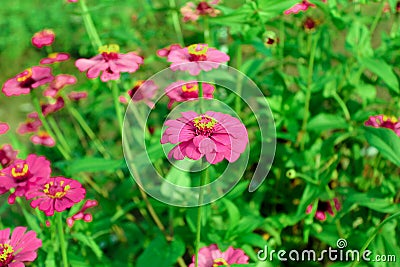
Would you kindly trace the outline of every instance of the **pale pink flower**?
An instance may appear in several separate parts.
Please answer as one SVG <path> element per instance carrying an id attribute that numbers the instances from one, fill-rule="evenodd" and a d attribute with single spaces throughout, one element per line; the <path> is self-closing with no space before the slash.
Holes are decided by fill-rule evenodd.
<path id="1" fill-rule="evenodd" d="M 157 52 L 156 52 L 159 57 L 169 57 L 167 56 L 171 53 L 170 52 L 178 49 L 182 49 L 182 47 L 178 44 L 173 44 L 169 46 L 168 47 L 157 50 Z"/>
<path id="2" fill-rule="evenodd" d="M 194 44 L 187 47 L 181 49 L 177 49 L 170 52 L 168 56 L 168 61 L 172 63 L 170 67 L 173 71 L 179 70 L 184 71 L 188 71 L 192 75 L 198 75 L 201 70 L 209 71 L 215 68 L 218 68 L 221 64 L 226 62 L 230 59 L 228 55 L 214 48 L 210 48 L 207 44 Z"/>
<path id="3" fill-rule="evenodd" d="M 0 165 L 4 168 L 8 167 L 16 158 L 18 151 L 15 151 L 10 144 L 4 144 L 0 149 Z"/>
<path id="4" fill-rule="evenodd" d="M 211 246 L 201 248 L 199 251 L 198 260 L 198 267 L 208 267 L 225 266 L 229 266 L 233 264 L 247 264 L 249 261 L 249 257 L 245 254 L 243 250 L 239 249 L 235 249 L 231 246 L 224 252 L 221 251 L 216 244 L 209 245 Z M 192 262 L 188 267 L 195 267 L 195 261 L 197 256 L 193 255 Z"/>
<path id="5" fill-rule="evenodd" d="M 385 115 L 377 115 L 375 116 L 370 116 L 368 120 L 365 122 L 365 126 L 371 126 L 375 128 L 387 128 L 393 130 L 400 138 L 400 122 L 397 118 L 393 117 L 389 117 Z"/>
<path id="6" fill-rule="evenodd" d="M 168 108 L 172 107 L 173 103 L 178 102 L 184 102 L 184 101 L 197 99 L 199 95 L 199 83 L 196 81 L 186 81 L 180 80 L 169 85 L 165 90 L 166 94 L 170 100 L 168 104 Z M 209 99 L 213 98 L 213 93 L 215 88 L 213 85 L 206 83 L 201 83 L 203 92 L 203 97 Z"/>
<path id="7" fill-rule="evenodd" d="M 88 97 L 88 93 L 86 91 L 82 91 L 76 92 L 77 91 L 73 91 L 68 94 L 68 98 L 72 101 L 78 101 L 82 99 L 84 99 Z"/>
<path id="8" fill-rule="evenodd" d="M 15 228 L 10 239 L 10 229 L 8 228 L 0 231 L 0 266 L 9 267 L 23 267 L 25 266 L 24 262 L 30 262 L 34 261 L 37 257 L 37 249 L 42 246 L 42 241 L 37 238 L 36 232 L 32 231 L 26 232 L 27 228 L 19 226 Z"/>
<path id="9" fill-rule="evenodd" d="M 0 135 L 7 133 L 9 129 L 9 125 L 8 124 L 4 122 L 0 122 Z"/>
<path id="10" fill-rule="evenodd" d="M 47 116 L 47 115 L 55 112 L 61 109 L 65 106 L 65 102 L 63 98 L 61 96 L 54 99 L 52 98 L 48 99 L 52 102 L 45 104 L 41 105 L 41 107 L 43 115 Z"/>
<path id="11" fill-rule="evenodd" d="M 41 120 L 40 120 L 37 112 L 32 112 L 27 115 L 27 119 L 24 123 L 20 124 L 18 130 L 17 128 L 17 133 L 22 135 L 23 134 L 37 132 L 38 130 L 42 125 L 42 124 Z"/>
<path id="12" fill-rule="evenodd" d="M 53 64 L 53 63 L 65 61 L 69 59 L 70 57 L 68 53 L 50 53 L 47 58 L 44 58 L 40 60 L 40 64 Z"/>
<path id="13" fill-rule="evenodd" d="M 76 77 L 72 75 L 64 74 L 60 74 L 56 76 L 55 76 L 53 81 L 51 82 L 46 90 L 44 90 L 43 95 L 49 97 L 56 97 L 59 91 L 66 86 L 69 85 L 75 84 L 77 81 Z"/>
<path id="14" fill-rule="evenodd" d="M 39 131 L 38 133 L 32 136 L 31 137 L 30 139 L 32 143 L 49 147 L 54 147 L 56 143 L 54 139 L 46 132 L 42 131 Z"/>
<path id="15" fill-rule="evenodd" d="M 26 70 L 12 78 L 6 81 L 2 88 L 2 92 L 7 96 L 11 96 L 15 95 L 17 96 L 23 94 L 29 94 L 31 90 L 47 83 L 51 82 L 54 78 L 51 72 L 51 68 L 47 67 L 35 66 Z"/>
<path id="16" fill-rule="evenodd" d="M 44 178 L 40 180 L 33 186 L 29 190 L 26 194 L 26 199 L 34 199 L 31 203 L 31 207 L 35 208 L 37 207 L 44 212 L 46 216 L 52 216 L 55 211 L 60 212 L 72 207 L 75 204 L 80 202 L 85 197 L 86 191 L 78 181 L 70 179 L 63 177 L 53 177 L 51 178 Z"/>
<path id="17" fill-rule="evenodd" d="M 79 59 L 75 62 L 75 66 L 82 72 L 87 71 L 87 77 L 93 79 L 91 78 L 96 78 L 102 73 L 100 77 L 101 81 L 105 82 L 111 80 L 119 80 L 121 72 L 125 72 L 132 73 L 136 71 L 143 62 L 143 58 L 139 56 L 132 52 L 125 54 L 118 53 L 119 51 L 119 45 L 106 45 L 99 48 L 99 52 L 100 54 L 90 59 Z"/>
<path id="18" fill-rule="evenodd" d="M 162 135 L 161 142 L 163 144 L 169 143 L 177 145 L 169 152 L 168 157 L 173 158 L 177 160 L 181 160 L 187 157 L 194 160 L 198 160 L 205 155 L 207 161 L 213 164 L 220 162 L 225 158 L 230 162 L 236 161 L 245 150 L 248 142 L 248 134 L 246 128 L 238 119 L 223 113 L 208 111 L 204 114 L 198 114 L 192 110 L 187 112 L 182 112 L 182 117 L 175 120 L 167 120 L 164 125 L 168 127 Z"/>
<path id="19" fill-rule="evenodd" d="M 183 16 L 183 21 L 185 22 L 192 21 L 196 21 L 198 20 L 200 16 L 207 16 L 214 17 L 220 14 L 220 11 L 214 8 L 213 5 L 217 5 L 219 1 L 201 1 L 196 5 L 192 2 L 187 2 L 185 6 L 184 6 L 180 9 L 181 13 Z"/>
<path id="20" fill-rule="evenodd" d="M 35 33 L 31 40 L 33 45 L 38 48 L 42 48 L 44 46 L 49 46 L 54 42 L 55 38 L 55 34 L 52 30 L 48 29 L 46 29 L 39 32 Z"/>

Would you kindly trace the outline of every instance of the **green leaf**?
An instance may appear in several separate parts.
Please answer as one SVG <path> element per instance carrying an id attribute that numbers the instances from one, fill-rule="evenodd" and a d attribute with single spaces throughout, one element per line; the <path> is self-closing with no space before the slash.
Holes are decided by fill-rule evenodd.
<path id="1" fill-rule="evenodd" d="M 231 13 L 225 15 L 214 17 L 209 19 L 211 23 L 215 23 L 230 26 L 233 24 L 237 24 L 241 25 L 247 21 L 248 21 L 251 16 L 254 15 L 255 12 L 252 6 L 248 4 L 246 4 L 241 7 L 235 10 Z"/>
<path id="2" fill-rule="evenodd" d="M 271 0 L 265 0 L 263 1 L 259 1 L 259 11 L 258 13 L 261 18 L 265 21 L 266 21 L 283 14 L 284 11 L 290 8 L 299 2 L 300 1 L 294 0 L 281 1 Z"/>
<path id="3" fill-rule="evenodd" d="M 150 266 L 165 267 L 169 267 L 174 266 L 178 258 L 184 254 L 185 250 L 185 245 L 182 240 L 178 239 L 174 239 L 173 241 L 169 242 L 166 241 L 164 236 L 158 235 L 147 247 L 143 253 L 139 257 L 137 261 L 137 267 L 146 267 Z"/>
<path id="4" fill-rule="evenodd" d="M 222 198 L 222 202 L 223 202 L 227 210 L 229 216 L 229 220 L 230 222 L 229 224 L 230 228 L 235 228 L 240 219 L 240 214 L 239 210 L 235 205 L 234 203 L 229 200 L 225 198 Z"/>
<path id="5" fill-rule="evenodd" d="M 313 131 L 318 133 L 329 130 L 344 129 L 348 128 L 348 124 L 345 119 L 337 115 L 325 113 L 322 113 L 317 115 L 311 119 L 310 120 L 307 126 L 308 131 Z"/>
<path id="6" fill-rule="evenodd" d="M 393 130 L 384 128 L 376 128 L 372 127 L 364 126 L 365 134 L 367 140 L 370 145 L 378 149 L 380 153 L 389 160 L 395 164 L 400 167 L 400 138 L 395 134 Z"/>
<path id="7" fill-rule="evenodd" d="M 58 162 L 54 165 L 63 169 L 69 174 L 75 174 L 81 172 L 88 172 L 109 171 L 113 171 L 122 168 L 126 166 L 124 160 L 112 160 L 101 158 L 86 157 L 86 158 L 79 159 L 75 160 Z"/>
<path id="8" fill-rule="evenodd" d="M 378 76 L 388 85 L 390 89 L 397 93 L 399 93 L 399 85 L 398 80 L 391 66 L 387 64 L 384 60 L 380 59 L 366 58 L 362 58 L 358 61 L 365 67 L 376 74 Z"/>
<path id="9" fill-rule="evenodd" d="M 99 246 L 97 244 L 92 237 L 85 235 L 81 233 L 75 233 L 71 235 L 71 236 L 79 241 L 83 244 L 90 248 L 94 253 L 97 257 L 99 259 L 101 259 L 103 257 L 103 253 Z"/>

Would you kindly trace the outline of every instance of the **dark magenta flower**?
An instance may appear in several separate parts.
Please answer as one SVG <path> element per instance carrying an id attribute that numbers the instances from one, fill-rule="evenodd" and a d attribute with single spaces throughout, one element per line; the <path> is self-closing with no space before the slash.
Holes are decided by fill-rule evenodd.
<path id="1" fill-rule="evenodd" d="M 23 135 L 21 134 L 32 133 L 37 132 L 42 125 L 42 124 L 41 120 L 40 120 L 37 112 L 33 112 L 27 115 L 27 119 L 24 123 L 20 124 L 19 128 L 17 129 L 17 133 Z"/>
<path id="2" fill-rule="evenodd" d="M 26 232 L 27 228 L 25 227 L 16 227 L 13 232 L 10 239 L 10 229 L 8 228 L 0 231 L 0 267 L 23 267 L 25 266 L 24 262 L 31 262 L 35 260 L 37 256 L 36 250 L 42 246 L 42 241 L 38 239 L 36 234 L 34 231 L 30 231 Z"/>
<path id="3" fill-rule="evenodd" d="M 201 70 L 208 71 L 219 67 L 221 63 L 225 63 L 230 59 L 228 55 L 214 48 L 210 48 L 207 44 L 194 44 L 187 47 L 180 49 L 176 49 L 170 52 L 168 56 L 168 60 L 171 64 L 170 68 L 174 71 L 179 70 L 184 71 L 188 71 L 192 75 L 198 75 Z"/>
<path id="4" fill-rule="evenodd" d="M 7 133 L 9 129 L 9 125 L 7 123 L 1 122 L 0 123 L 0 135 Z"/>
<path id="5" fill-rule="evenodd" d="M 29 190 L 26 194 L 26 199 L 33 199 L 31 203 L 31 207 L 35 208 L 37 207 L 44 212 L 46 216 L 52 216 L 55 211 L 60 212 L 72 207 L 75 204 L 80 202 L 85 197 L 86 191 L 78 181 L 70 179 L 63 177 L 53 177 L 51 178 L 45 178 L 41 179 L 33 186 Z"/>
<path id="6" fill-rule="evenodd" d="M 314 4 L 307 1 L 308 0 L 304 0 L 300 3 L 296 4 L 287 10 L 284 11 L 284 14 L 287 15 L 292 14 L 290 13 L 296 14 L 300 12 L 301 11 L 305 11 L 309 8 L 311 7 L 315 7 L 315 5 Z"/>
<path id="7" fill-rule="evenodd" d="M 53 64 L 53 63 L 65 61 L 69 59 L 70 57 L 68 53 L 50 53 L 47 58 L 44 58 L 40 60 L 40 64 Z"/>
<path id="8" fill-rule="evenodd" d="M 98 205 L 98 202 L 95 200 L 87 200 L 80 210 L 72 216 L 68 218 L 66 220 L 69 227 L 71 227 L 73 226 L 75 221 L 80 220 L 82 220 L 86 222 L 90 222 L 94 219 L 93 218 L 92 214 L 88 213 L 85 213 L 87 209 L 94 207 Z"/>
<path id="9" fill-rule="evenodd" d="M 173 83 L 168 86 L 165 90 L 166 94 L 170 100 L 168 104 L 168 108 L 172 107 L 173 103 L 178 102 L 182 102 L 197 99 L 199 95 L 199 83 L 196 81 L 185 81 L 181 80 Z M 202 83 L 203 97 L 209 99 L 213 98 L 213 93 L 215 88 L 213 85 L 206 83 Z"/>
<path id="10" fill-rule="evenodd" d="M 75 84 L 77 81 L 76 77 L 71 75 L 65 74 L 62 74 L 55 76 L 53 81 L 51 82 L 49 86 L 43 93 L 44 96 L 51 97 L 56 97 L 59 91 L 60 90 L 66 86 L 69 85 Z"/>
<path id="11" fill-rule="evenodd" d="M 325 201 L 319 200 L 318 202 L 318 206 L 314 217 L 319 220 L 321 221 L 325 221 L 327 217 L 326 213 L 330 214 L 332 217 L 335 214 L 330 201 Z M 334 206 L 336 211 L 339 211 L 341 208 L 341 206 L 337 198 L 335 198 L 333 199 L 334 203 Z M 311 213 L 313 209 L 313 205 L 311 204 L 307 207 L 306 212 L 306 214 L 310 214 Z"/>
<path id="12" fill-rule="evenodd" d="M 236 161 L 244 151 L 248 142 L 248 134 L 246 128 L 238 119 L 223 113 L 208 111 L 204 114 L 198 114 L 192 110 L 187 112 L 182 112 L 182 117 L 175 120 L 167 120 L 164 125 L 168 127 L 162 135 L 161 142 L 163 144 L 169 143 L 174 144 L 178 144 L 169 152 L 168 157 L 173 158 L 177 160 L 181 160 L 185 157 L 195 160 L 197 160 L 205 156 L 207 161 L 214 165 L 225 158 L 230 162 Z"/>
<path id="13" fill-rule="evenodd" d="M 224 252 L 221 251 L 216 244 L 209 245 L 211 246 L 201 248 L 199 251 L 198 260 L 198 267 L 210 267 L 225 266 L 229 266 L 233 264 L 247 264 L 249 261 L 249 257 L 245 254 L 243 250 L 239 249 L 235 249 L 231 246 Z M 195 261 L 197 256 L 193 255 L 192 262 L 188 267 L 195 267 Z"/>
<path id="14" fill-rule="evenodd" d="M 54 139 L 46 132 L 42 131 L 37 132 L 39 133 L 33 135 L 30 139 L 32 143 L 49 147 L 54 147 L 56 143 Z"/>
<path id="15" fill-rule="evenodd" d="M 64 99 L 60 96 L 61 97 L 57 97 L 54 101 L 54 99 L 49 99 L 53 102 L 50 103 L 41 105 L 41 107 L 43 115 L 47 116 L 47 115 L 55 112 L 63 108 L 65 105 Z"/>
<path id="16" fill-rule="evenodd" d="M 131 52 L 124 54 L 119 53 L 119 46 L 114 44 L 112 45 L 106 45 L 99 48 L 99 52 L 100 54 L 90 59 L 79 59 L 75 62 L 75 66 L 82 72 L 87 71 L 87 77 L 92 79 L 98 77 L 101 73 L 101 81 L 105 82 L 111 80 L 119 80 L 121 72 L 125 72 L 132 73 L 136 71 L 143 62 L 143 58 L 137 55 L 133 52 Z"/>
<path id="17" fill-rule="evenodd" d="M 0 165 L 4 168 L 8 167 L 16 158 L 18 151 L 15 151 L 10 144 L 4 144 L 0 149 Z"/>
<path id="18" fill-rule="evenodd" d="M 13 95 L 17 96 L 23 94 L 29 94 L 31 90 L 52 81 L 54 77 L 51 72 L 51 68 L 47 67 L 36 66 L 26 69 L 25 71 L 6 81 L 2 88 L 2 92 L 7 96 L 13 96 Z"/>
<path id="19" fill-rule="evenodd" d="M 49 179 L 51 171 L 50 166 L 50 162 L 46 158 L 42 156 L 38 156 L 34 154 L 30 154 L 25 160 L 17 159 L 10 165 L 6 168 L 1 170 L 0 175 L 0 189 L 3 188 L 5 192 L 10 190 L 12 187 L 16 190 L 10 195 L 8 200 L 11 205 L 15 202 L 15 198 L 25 196 L 31 186 L 36 184 L 37 181 L 44 178 Z"/>
<path id="20" fill-rule="evenodd" d="M 46 29 L 39 32 L 35 33 L 31 40 L 33 45 L 38 48 L 42 48 L 44 46 L 49 46 L 54 42 L 55 38 L 55 34 L 52 30 L 48 29 Z"/>
<path id="21" fill-rule="evenodd" d="M 387 128 L 393 130 L 400 138 L 400 122 L 397 118 L 393 117 L 389 117 L 385 115 L 377 115 L 375 116 L 370 116 L 368 120 L 365 122 L 365 126 L 371 126 L 375 128 Z"/>

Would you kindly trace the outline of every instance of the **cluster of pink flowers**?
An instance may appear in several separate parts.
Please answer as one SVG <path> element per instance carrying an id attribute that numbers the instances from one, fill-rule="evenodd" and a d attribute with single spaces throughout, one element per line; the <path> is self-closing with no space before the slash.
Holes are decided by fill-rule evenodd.
<path id="1" fill-rule="evenodd" d="M 198 266 L 201 267 L 227 266 L 234 264 L 248 264 L 250 258 L 245 254 L 243 250 L 239 249 L 235 249 L 231 246 L 224 252 L 221 251 L 216 244 L 209 245 L 211 246 L 201 248 L 199 251 L 198 260 Z M 196 258 L 194 254 L 192 260 L 193 262 L 188 267 L 194 267 Z"/>
<path id="2" fill-rule="evenodd" d="M 368 120 L 365 123 L 366 126 L 371 126 L 377 128 L 385 128 L 393 130 L 400 138 L 400 120 L 395 117 L 389 117 L 385 115 L 377 115 L 375 116 L 370 116 Z"/>
<path id="3" fill-rule="evenodd" d="M 10 238 L 10 229 L 8 228 L 0 231 L 0 266 L 9 267 L 25 267 L 24 262 L 31 262 L 35 260 L 37 256 L 37 251 L 42 245 L 42 241 L 38 239 L 36 234 L 34 231 L 30 231 L 26 232 L 27 228 L 25 227 L 16 227 Z"/>
<path id="4" fill-rule="evenodd" d="M 12 205 L 15 201 L 16 197 L 24 197 L 30 201 L 32 198 L 31 207 L 35 208 L 37 207 L 41 210 L 48 216 L 52 216 L 55 211 L 60 212 L 71 207 L 82 200 L 85 196 L 86 191 L 78 181 L 62 177 L 50 177 L 51 172 L 50 163 L 45 157 L 31 154 L 25 159 L 13 159 L 0 173 L 0 195 L 13 190 L 9 196 L 8 201 Z"/>
<path id="5" fill-rule="evenodd" d="M 325 221 L 327 217 L 327 213 L 331 215 L 332 216 L 336 215 L 332 206 L 331 201 L 326 201 L 320 200 L 319 199 L 318 204 L 314 217 L 319 220 L 321 221 Z M 341 206 L 337 198 L 334 198 L 333 201 L 335 210 L 338 211 L 341 209 Z M 310 214 L 311 213 L 313 209 L 313 205 L 311 204 L 307 207 L 306 212 L 306 214 Z"/>
<path id="6" fill-rule="evenodd" d="M 165 89 L 166 94 L 170 100 L 168 104 L 168 108 L 171 108 L 175 102 L 185 102 L 185 101 L 198 99 L 199 95 L 199 86 L 202 86 L 203 94 L 204 98 L 212 99 L 215 88 L 213 85 L 206 83 L 201 83 L 201 84 L 196 81 L 185 81 L 181 80 L 171 84 L 167 87 Z"/>

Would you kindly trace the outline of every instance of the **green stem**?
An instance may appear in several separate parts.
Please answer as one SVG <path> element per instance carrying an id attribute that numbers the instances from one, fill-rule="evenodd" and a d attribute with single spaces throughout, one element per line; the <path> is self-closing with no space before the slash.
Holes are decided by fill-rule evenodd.
<path id="1" fill-rule="evenodd" d="M 203 186 L 209 178 L 208 177 L 208 169 L 205 169 L 202 173 L 201 177 L 199 194 L 198 207 L 197 221 L 196 232 L 196 241 L 195 246 L 196 248 L 195 253 L 196 257 L 195 262 L 195 267 L 198 267 L 198 261 L 200 246 L 201 229 L 202 223 L 202 210 L 204 195 L 204 191 Z"/>
<path id="2" fill-rule="evenodd" d="M 238 75 L 238 80 L 236 86 L 236 91 L 237 95 L 235 101 L 235 109 L 237 114 L 240 114 L 241 110 L 241 103 L 242 85 L 242 81 L 243 77 L 242 75 Z M 239 42 L 236 52 L 237 52 L 236 57 L 236 66 L 239 71 L 241 69 L 242 61 L 242 47 L 240 43 Z"/>
<path id="3" fill-rule="evenodd" d="M 58 233 L 58 235 L 60 246 L 62 259 L 63 267 L 68 267 L 67 247 L 67 243 L 66 242 L 64 233 L 62 217 L 62 213 L 57 213 L 56 216 L 56 221 Z"/>
<path id="4" fill-rule="evenodd" d="M 395 218 L 400 216 L 400 211 L 398 211 L 385 219 L 378 225 L 368 239 L 364 244 L 360 251 L 360 255 L 364 255 L 363 254 L 371 242 L 373 241 L 377 234 L 384 225 L 391 220 Z M 354 261 L 351 267 L 356 266 L 359 264 L 359 261 Z"/>
<path id="5" fill-rule="evenodd" d="M 71 153 L 71 149 L 63 134 L 55 120 L 51 117 L 47 117 L 48 119 L 48 121 L 52 128 L 57 138 L 60 142 L 60 143 L 63 147 L 69 154 Z"/>
<path id="6" fill-rule="evenodd" d="M 307 85 L 305 98 L 305 102 L 303 119 L 300 134 L 301 134 L 300 138 L 301 151 L 305 150 L 304 149 L 305 141 L 304 135 L 306 131 L 308 120 L 310 116 L 310 111 L 309 109 L 311 97 L 312 92 L 311 91 L 313 79 L 314 66 L 315 54 L 318 41 L 319 33 L 318 33 L 314 39 L 312 34 L 310 34 L 308 38 L 309 38 L 308 43 L 312 43 L 309 60 L 308 69 Z"/>
<path id="7" fill-rule="evenodd" d="M 204 16 L 203 21 L 204 19 L 204 39 L 205 43 L 209 45 L 210 46 L 212 46 L 211 34 L 210 33 L 209 21 L 207 16 Z"/>
<path id="8" fill-rule="evenodd" d="M 86 5 L 85 0 L 80 0 L 78 1 L 79 3 L 81 8 L 83 21 L 87 32 L 91 41 L 93 48 L 97 51 L 100 46 L 101 48 L 102 44 L 102 43 L 99 37 L 98 33 L 94 24 L 91 16 Z"/>
<path id="9" fill-rule="evenodd" d="M 284 64 L 284 44 L 285 34 L 284 21 L 285 20 L 281 19 L 279 27 L 279 44 L 278 42 L 279 50 L 279 69 L 282 73 L 283 72 Z"/>
<path id="10" fill-rule="evenodd" d="M 172 11 L 172 18 L 175 31 L 178 41 L 181 46 L 185 46 L 184 41 L 183 35 L 181 27 L 179 20 L 179 16 L 176 7 L 177 6 L 175 0 L 169 0 L 169 4 L 170 8 Z"/>
<path id="11" fill-rule="evenodd" d="M 380 4 L 379 10 L 370 28 L 370 32 L 371 36 L 371 38 L 379 22 L 379 20 L 380 20 L 383 13 L 383 11 L 385 7 L 386 1 L 382 1 L 381 6 Z"/>
<path id="12" fill-rule="evenodd" d="M 114 81 L 112 81 L 110 86 L 111 86 L 112 93 L 113 97 L 114 105 L 116 113 L 119 126 L 120 130 L 121 135 L 122 134 L 123 128 L 123 118 L 122 114 L 121 105 L 119 101 L 119 91 L 118 84 Z"/>
<path id="13" fill-rule="evenodd" d="M 340 97 L 337 92 L 334 92 L 332 96 L 333 96 L 333 97 L 338 103 L 342 110 L 347 121 L 349 121 L 351 120 L 351 116 L 349 111 L 345 103 Z"/>
<path id="14" fill-rule="evenodd" d="M 54 135 L 53 131 L 47 122 L 47 121 L 44 115 L 43 115 L 39 101 L 34 91 L 32 91 L 30 95 L 31 95 L 32 101 L 36 111 L 38 114 L 39 118 L 41 121 L 44 128 L 49 135 L 53 138 L 55 137 L 55 133 Z M 60 152 L 65 159 L 70 160 L 71 158 L 69 154 L 65 150 L 57 141 L 56 143 L 56 147 Z"/>

